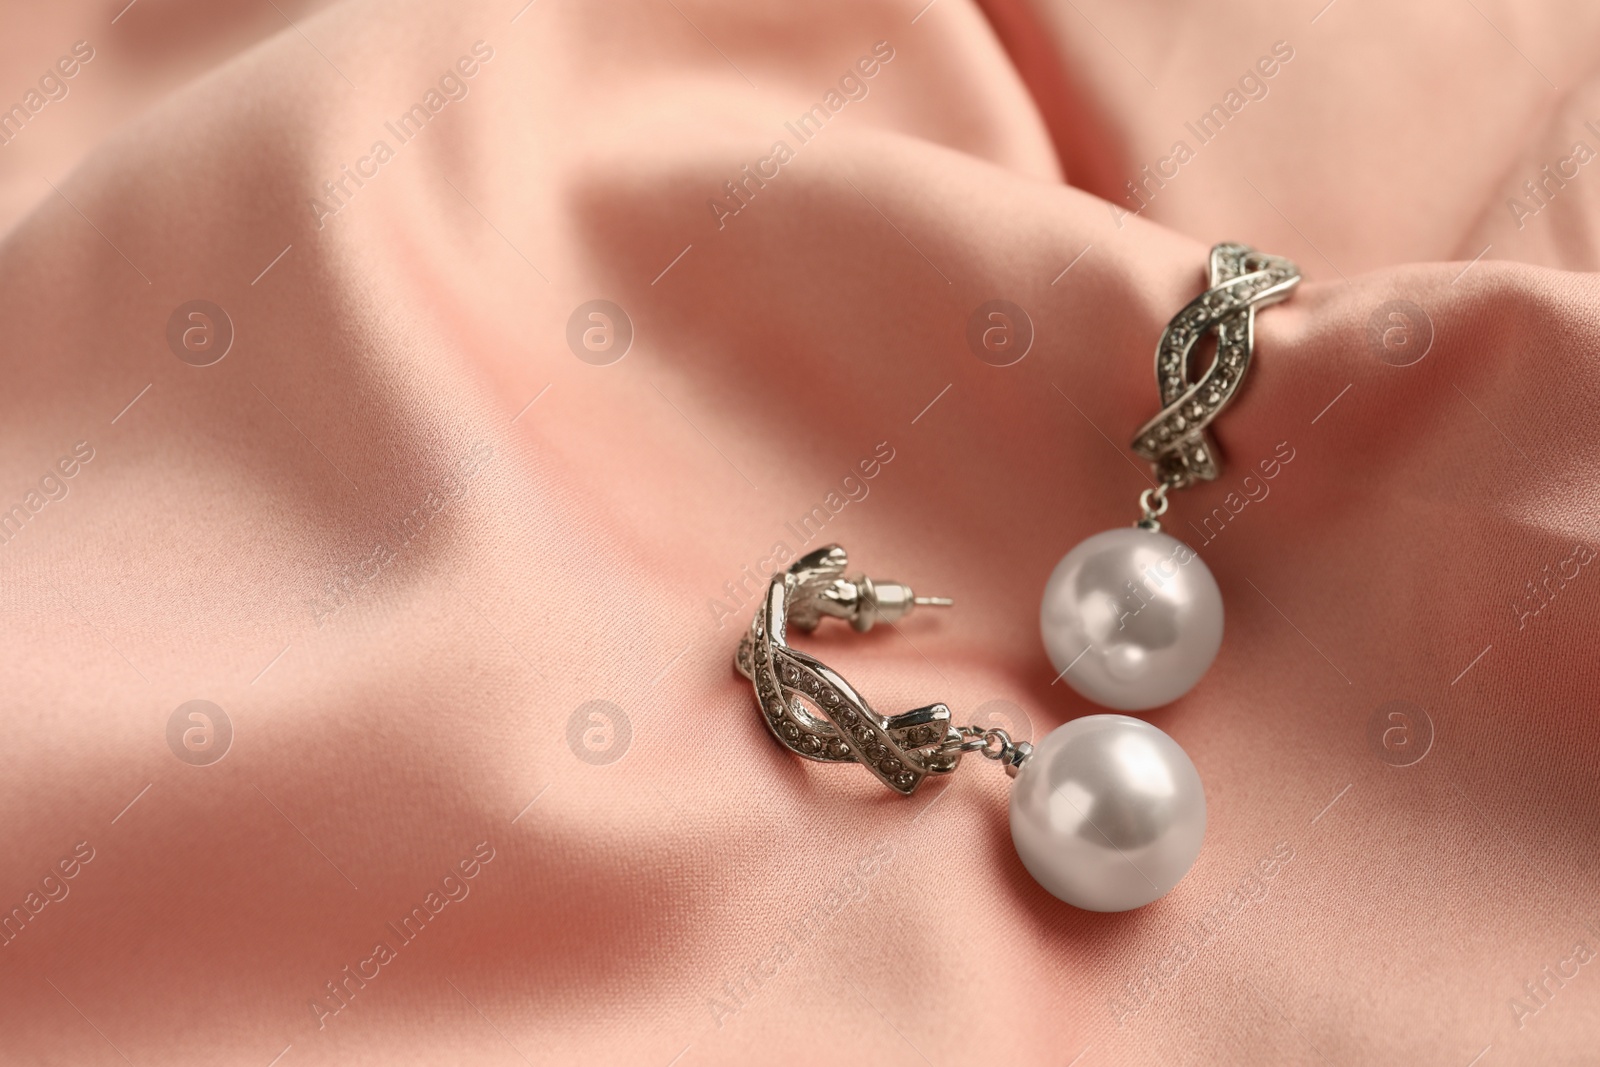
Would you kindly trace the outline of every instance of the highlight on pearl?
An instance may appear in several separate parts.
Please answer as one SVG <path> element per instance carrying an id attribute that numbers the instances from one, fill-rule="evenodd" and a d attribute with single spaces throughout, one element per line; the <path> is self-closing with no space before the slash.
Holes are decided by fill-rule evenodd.
<path id="1" fill-rule="evenodd" d="M 1041 610 L 1041 634 L 1052 663 L 1068 684 L 1084 697 L 1103 706 L 1124 711 L 1147 710 L 1172 702 L 1193 687 L 1213 662 L 1222 641 L 1224 616 L 1221 593 L 1208 567 L 1189 546 L 1162 532 L 1129 526 L 1096 534 L 1077 545 L 1059 562 L 1046 584 Z"/>
<path id="2" fill-rule="evenodd" d="M 1205 799 L 1199 775 L 1186 753 L 1170 736 L 1149 723 L 1123 715 L 1097 714 L 1070 721 L 1044 737 L 1018 773 L 1010 799 L 1010 825 L 1014 845 L 1028 872 L 1054 897 L 1082 909 L 1104 912 L 1125 911 L 1148 904 L 1171 890 L 1190 869 L 1201 849 L 1206 823 Z"/>

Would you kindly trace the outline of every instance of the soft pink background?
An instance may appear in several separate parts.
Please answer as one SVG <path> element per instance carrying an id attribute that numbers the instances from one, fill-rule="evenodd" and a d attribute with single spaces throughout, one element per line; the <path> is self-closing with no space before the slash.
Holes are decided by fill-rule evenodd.
<path id="1" fill-rule="evenodd" d="M 78 38 L 98 55 L 1 153 L 1 508 L 16 504 L 80 440 L 95 456 L 0 552 L 5 757 L 0 766 L 0 908 L 12 909 L 82 840 L 95 856 L 0 955 L 0 1059 L 9 1064 L 905 1063 L 1594 1063 L 1600 969 L 1593 961 L 1521 1018 L 1511 1000 L 1581 944 L 1597 952 L 1597 567 L 1586 567 L 1520 629 L 1516 600 L 1600 534 L 1600 314 L 1600 166 L 1589 164 L 1519 229 L 1505 202 L 1600 124 L 1600 8 L 1574 2 L 1117 3 L 1112 0 L 771 3 L 663 0 L 210 5 L 143 0 L 8 11 L 0 102 L 14 101 Z M 1307 278 L 1293 302 L 1262 314 L 1249 386 L 1219 426 L 1224 478 L 1175 498 L 1168 528 L 1184 534 L 1283 441 L 1296 457 L 1203 552 L 1229 604 L 1222 655 L 1196 691 L 1150 718 L 1184 744 L 1207 783 L 1208 843 L 1191 876 L 1164 901 L 1124 916 L 1079 913 L 1041 892 L 1010 849 L 1003 774 L 980 760 L 923 796 L 896 798 L 861 773 L 802 764 L 769 739 L 730 660 L 748 605 L 712 606 L 832 489 L 883 441 L 895 457 L 825 529 L 863 569 L 958 601 L 859 639 L 838 628 L 808 643 L 888 713 L 943 699 L 965 720 L 997 714 L 1033 737 L 1092 708 L 1057 684 L 1037 639 L 1037 596 L 1055 559 L 1084 535 L 1131 520 L 1144 477 L 1124 445 L 1157 404 L 1150 356 L 1164 320 L 1198 290 L 1208 244 L 1228 238 L 1295 257 Z M 319 230 L 307 202 L 480 39 L 495 53 L 454 101 Z M 881 40 L 895 58 L 722 230 L 705 204 Z M 322 1028 L 307 1003 L 483 841 L 495 856 L 428 928 Z M 1295 55 L 1137 218 L 1106 205 L 1279 40 Z M 367 559 L 479 443 L 493 451 L 456 498 L 341 610 L 317 623 L 323 585 Z M 966 348 L 967 317 L 991 298 L 1024 306 L 1038 334 L 1025 360 L 995 369 Z M 195 297 L 224 306 L 238 336 L 220 364 L 192 368 L 167 349 L 167 317 Z M 624 306 L 636 337 L 620 363 L 592 367 L 566 347 L 568 315 L 595 297 Z M 194 768 L 167 749 L 168 717 L 197 697 L 225 708 L 236 734 L 226 759 Z M 1368 747 L 1368 719 L 1391 699 L 1424 707 L 1437 734 L 1425 760 L 1396 769 Z M 1420 363 L 1391 367 L 1367 342 L 1368 319 L 1397 298 L 1425 308 L 1435 336 Z M 625 710 L 632 744 L 611 764 L 580 762 L 566 740 L 573 710 L 598 698 Z M 1274 849 L 1293 855 L 1264 883 L 1251 874 Z"/>

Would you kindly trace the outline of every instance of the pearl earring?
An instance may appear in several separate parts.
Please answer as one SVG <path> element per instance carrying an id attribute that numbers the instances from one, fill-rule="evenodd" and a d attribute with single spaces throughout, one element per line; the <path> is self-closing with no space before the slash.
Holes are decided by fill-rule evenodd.
<path id="1" fill-rule="evenodd" d="M 824 763 L 860 763 L 891 789 L 908 796 L 928 777 L 954 772 L 964 754 L 974 752 L 1001 763 L 1015 782 L 1010 803 L 1011 836 L 1025 868 L 1049 893 L 1070 904 L 1094 911 L 1122 911 L 1144 905 L 1168 892 L 1191 867 L 1201 847 L 1205 826 L 1205 801 L 1198 773 L 1182 749 L 1156 726 L 1122 715 L 1092 715 L 1069 722 L 1050 733 L 1037 746 L 1013 741 L 1003 729 L 952 725 L 950 709 L 941 702 L 888 717 L 877 714 L 841 675 L 787 643 L 787 626 L 813 632 L 825 616 L 839 617 L 863 633 L 879 621 L 893 622 L 920 605 L 950 606 L 948 598 L 917 597 L 903 584 L 846 576 L 847 555 L 835 544 L 810 553 L 773 578 L 735 657 L 736 670 L 750 679 L 766 725 L 778 742 L 799 756 Z"/>
<path id="2" fill-rule="evenodd" d="M 1287 259 L 1260 253 L 1242 244 L 1214 245 L 1209 258 L 1209 288 L 1175 316 L 1163 332 L 1156 352 L 1156 372 L 1163 410 L 1137 433 L 1132 449 L 1153 463 L 1158 484 L 1140 495 L 1143 516 L 1134 526 L 1101 532 L 1080 543 L 1062 558 L 1046 583 L 1041 610 L 1041 636 L 1055 669 L 1078 693 L 1101 706 L 1138 712 L 1167 704 L 1189 691 L 1211 665 L 1221 645 L 1224 613 L 1220 590 L 1208 567 L 1188 545 L 1160 531 L 1159 517 L 1167 511 L 1169 491 L 1218 477 L 1217 453 L 1206 429 L 1235 396 L 1253 353 L 1255 309 L 1286 300 L 1300 280 L 1299 268 Z M 1197 341 L 1214 331 L 1217 354 L 1206 372 L 1191 383 L 1187 366 Z"/>

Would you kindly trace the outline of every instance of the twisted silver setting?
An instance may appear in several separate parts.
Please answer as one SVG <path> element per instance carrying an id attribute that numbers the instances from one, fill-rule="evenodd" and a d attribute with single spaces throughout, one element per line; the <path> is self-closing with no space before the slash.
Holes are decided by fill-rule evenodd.
<path id="1" fill-rule="evenodd" d="M 1288 259 L 1263 253 L 1236 242 L 1214 245 L 1209 257 L 1209 288 L 1173 317 L 1162 334 L 1156 351 L 1156 373 L 1163 410 L 1138 431 L 1132 450 L 1152 462 L 1163 499 L 1166 490 L 1217 477 L 1219 470 L 1214 443 L 1206 429 L 1238 392 L 1253 355 L 1255 310 L 1286 300 L 1301 278 L 1299 268 Z M 1190 358 L 1197 343 L 1210 332 L 1216 335 L 1216 356 L 1199 379 L 1190 381 Z"/>
<path id="2" fill-rule="evenodd" d="M 967 737 L 950 723 L 950 709 L 941 702 L 886 718 L 873 710 L 843 677 L 815 658 L 788 646 L 785 632 L 790 621 L 805 632 L 816 628 L 824 614 L 856 621 L 868 612 L 886 618 L 872 591 L 875 585 L 865 578 L 846 579 L 847 556 L 843 548 L 832 544 L 806 555 L 770 582 L 766 598 L 740 642 L 735 659 L 735 669 L 751 680 L 764 720 L 775 738 L 790 751 L 805 758 L 828 763 L 861 763 L 888 787 L 910 795 L 927 776 L 948 773 L 958 766 Z M 938 602 L 938 598 L 920 598 L 919 603 Z M 881 589 L 898 583 L 877 583 Z"/>

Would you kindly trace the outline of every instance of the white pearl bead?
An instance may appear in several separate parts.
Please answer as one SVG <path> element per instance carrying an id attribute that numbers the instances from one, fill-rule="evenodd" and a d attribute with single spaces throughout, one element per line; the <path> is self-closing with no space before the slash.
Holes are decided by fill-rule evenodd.
<path id="1" fill-rule="evenodd" d="M 1146 722 L 1122 715 L 1100 714 L 1074 719 L 1045 736 L 1022 767 L 1014 783 L 1010 803 L 1010 825 L 1014 844 L 1026 869 L 1050 894 L 1076 907 L 1100 912 L 1123 911 L 1142 906 L 1166 894 L 1189 870 L 1200 851 L 1206 823 L 1205 797 L 1198 773 L 1183 749 L 1167 734 Z"/>
<path id="2" fill-rule="evenodd" d="M 1054 667 L 1076 691 L 1093 702 L 1119 710 L 1144 710 L 1170 703 L 1193 687 L 1214 660 L 1224 634 L 1221 590 L 1206 565 L 1187 545 L 1163 533 L 1130 526 L 1093 535 L 1072 549 L 1058 564 L 1046 584 L 1041 611 L 1041 635 Z"/>

